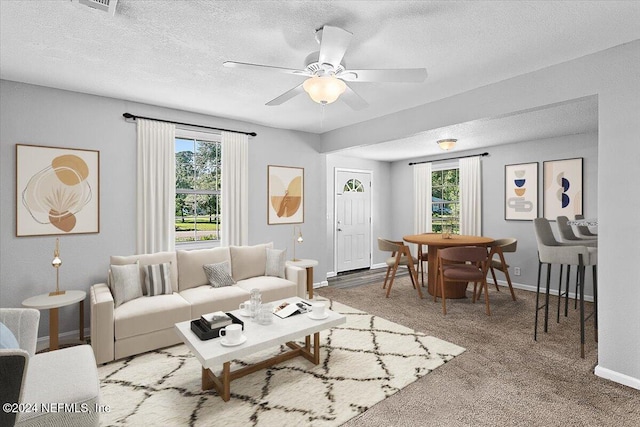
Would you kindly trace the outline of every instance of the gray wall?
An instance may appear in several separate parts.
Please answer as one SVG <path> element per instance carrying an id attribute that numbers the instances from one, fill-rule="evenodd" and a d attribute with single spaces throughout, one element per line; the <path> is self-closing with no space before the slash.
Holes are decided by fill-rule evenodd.
<path id="1" fill-rule="evenodd" d="M 535 290 L 537 279 L 537 248 L 532 221 L 505 221 L 504 216 L 504 165 L 510 164 L 538 162 L 539 213 L 542 217 L 542 186 L 543 182 L 542 169 L 544 161 L 579 157 L 583 157 L 583 189 L 584 193 L 583 210 L 586 217 L 597 217 L 598 147 L 597 134 L 582 134 L 555 138 L 495 146 L 480 150 L 456 153 L 457 155 L 476 154 L 487 151 L 490 155 L 482 158 L 482 234 L 493 238 L 513 237 L 518 239 L 518 251 L 507 255 L 507 262 L 513 267 L 521 267 L 521 276 L 514 276 L 511 270 L 512 281 L 517 287 Z M 393 162 L 391 178 L 401 188 L 406 188 L 411 191 L 394 192 L 392 198 L 393 206 L 405 206 L 409 208 L 395 210 L 392 220 L 394 237 L 413 233 L 413 182 L 412 167 L 408 165 L 409 161 Z M 592 295 L 590 275 L 588 275 L 587 295 Z M 414 158 L 410 161 L 431 161 L 435 158 Z M 557 288 L 557 280 L 554 274 L 553 288 Z M 558 236 L 554 221 L 552 227 Z M 504 279 L 499 273 L 498 280 Z"/>
<path id="2" fill-rule="evenodd" d="M 90 285 L 105 281 L 110 255 L 129 255 L 135 252 L 136 125 L 122 119 L 123 112 L 232 129 L 256 131 L 258 136 L 249 140 L 250 218 L 249 244 L 273 241 L 276 247 L 291 249 L 291 226 L 267 225 L 266 212 L 267 164 L 304 167 L 306 192 L 304 233 L 307 243 L 298 248 L 300 256 L 324 260 L 324 191 L 316 197 L 313 192 L 324 187 L 323 155 L 318 154 L 319 139 L 317 135 L 281 130 L 235 121 L 119 100 L 2 80 L 0 87 L 0 307 L 20 307 L 23 299 L 53 290 L 55 286 L 55 273 L 51 265 L 55 236 L 15 238 L 15 143 L 100 150 L 100 234 L 60 236 L 62 265 L 60 272 L 61 289 L 89 290 Z M 77 333 L 77 305 L 60 309 L 60 331 Z M 42 313 L 39 336 L 48 336 L 48 314 Z M 315 269 L 318 278 L 326 276 L 327 266 L 323 262 Z M 85 312 L 85 326 L 89 325 L 88 300 Z"/>

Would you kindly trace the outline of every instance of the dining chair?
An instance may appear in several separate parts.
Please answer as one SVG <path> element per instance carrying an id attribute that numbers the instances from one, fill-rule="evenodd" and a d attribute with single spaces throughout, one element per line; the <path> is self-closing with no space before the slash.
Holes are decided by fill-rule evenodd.
<path id="1" fill-rule="evenodd" d="M 446 282 L 474 282 L 474 288 L 473 292 L 472 303 L 475 303 L 477 295 L 477 284 L 481 283 L 481 289 L 484 288 L 486 309 L 486 314 L 490 315 L 490 309 L 487 283 L 486 278 L 488 267 L 488 253 L 486 247 L 472 246 L 463 246 L 438 249 L 437 266 L 438 264 L 437 276 L 442 302 L 443 315 L 446 315 Z M 433 292 L 435 302 L 437 299 L 437 292 Z"/>
<path id="2" fill-rule="evenodd" d="M 534 327 L 534 341 L 537 341 L 539 310 L 545 309 L 544 332 L 548 332 L 548 317 L 551 269 L 553 264 L 572 266 L 578 266 L 578 271 L 576 277 L 576 293 L 579 288 L 581 341 L 581 358 L 584 358 L 585 334 L 585 322 L 589 317 L 594 316 L 594 329 L 596 343 L 598 338 L 597 311 L 597 247 L 592 247 L 582 244 L 571 244 L 556 241 L 548 220 L 544 218 L 536 218 L 533 223 L 537 241 L 539 262 L 538 269 L 538 279 L 536 293 L 536 309 Z M 584 290 L 586 266 L 592 266 L 594 301 L 594 312 L 586 318 L 584 311 Z M 543 305 L 539 304 L 542 267 L 543 263 L 547 265 L 545 300 Z M 568 299 L 568 277 L 564 293 L 562 291 L 562 268 L 559 275 L 558 297 L 558 314 L 560 309 L 561 297 L 565 295 L 565 316 Z"/>
<path id="3" fill-rule="evenodd" d="M 597 247 L 597 237 L 586 237 L 582 238 L 575 235 L 571 226 L 568 224 L 569 220 L 567 216 L 557 216 L 557 225 L 560 236 L 562 242 L 569 243 L 574 243 L 579 242 L 580 245 L 590 246 L 593 247 Z"/>
<path id="4" fill-rule="evenodd" d="M 382 238 L 378 238 L 378 250 L 385 252 L 391 252 L 391 256 L 386 259 L 387 269 L 383 285 L 383 289 L 387 288 L 386 297 L 388 298 L 392 287 L 397 270 L 402 265 L 407 266 L 412 284 L 415 289 L 416 289 L 421 300 L 423 297 L 420 286 L 417 282 L 417 273 L 415 269 L 415 264 L 419 261 L 411 255 L 410 248 L 401 241 L 394 241 Z M 388 286 L 386 285 L 389 279 Z"/>
<path id="5" fill-rule="evenodd" d="M 580 235 L 580 237 L 597 237 L 597 233 L 593 233 L 589 228 L 588 226 L 580 225 L 576 226 L 576 227 Z M 575 214 L 575 220 L 585 220 L 584 215 Z"/>
<path id="6" fill-rule="evenodd" d="M 495 270 L 499 270 L 504 274 L 511 293 L 512 300 L 516 302 L 516 297 L 512 285 L 509 273 L 509 265 L 505 262 L 504 253 L 511 253 L 516 252 L 517 246 L 517 239 L 513 238 L 503 238 L 501 239 L 496 239 L 490 246 L 489 259 L 489 263 L 488 267 L 491 272 L 494 283 L 498 292 L 500 291 L 495 273 Z M 493 259 L 497 255 L 499 259 Z M 482 289 L 481 288 L 479 297 L 482 293 Z"/>
<path id="7" fill-rule="evenodd" d="M 424 288 L 425 285 L 424 278 L 424 265 L 426 262 L 428 266 L 429 257 L 428 256 L 428 250 L 422 250 L 427 245 L 418 244 L 418 254 L 417 258 L 418 262 L 417 272 L 421 277 L 421 284 Z M 424 234 L 435 234 L 433 233 L 421 233 Z"/>

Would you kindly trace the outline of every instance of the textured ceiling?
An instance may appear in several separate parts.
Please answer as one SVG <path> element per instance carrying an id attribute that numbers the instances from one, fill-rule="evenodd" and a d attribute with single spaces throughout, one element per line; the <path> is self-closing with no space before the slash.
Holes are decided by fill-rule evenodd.
<path id="1" fill-rule="evenodd" d="M 628 42 L 640 38 L 640 2 L 630 1 L 285 1 L 165 1 L 119 0 L 115 17 L 68 0 L 41 1 L 0 1 L 0 78 L 118 98 L 252 122 L 269 126 L 320 133 L 406 109 Z M 227 60 L 300 68 L 307 54 L 317 49 L 313 31 L 325 24 L 340 26 L 355 34 L 344 59 L 350 68 L 391 68 L 426 67 L 430 76 L 422 84 L 376 83 L 353 83 L 353 87 L 371 106 L 355 112 L 340 101 L 322 108 L 303 94 L 280 106 L 268 107 L 263 104 L 300 83 L 301 76 L 223 68 L 222 63 Z"/>

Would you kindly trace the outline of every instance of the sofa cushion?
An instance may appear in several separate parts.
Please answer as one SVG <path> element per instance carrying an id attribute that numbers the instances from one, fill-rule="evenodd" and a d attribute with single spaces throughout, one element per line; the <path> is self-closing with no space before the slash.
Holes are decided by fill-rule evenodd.
<path id="1" fill-rule="evenodd" d="M 210 285 L 216 288 L 234 285 L 236 283 L 233 279 L 230 274 L 230 264 L 227 260 L 223 262 L 214 264 L 205 264 L 203 267 L 204 270 Z"/>
<path id="2" fill-rule="evenodd" d="M 146 293 L 146 289 L 144 289 L 145 277 L 144 266 L 148 265 L 157 264 L 168 262 L 171 264 L 171 270 L 170 274 L 172 287 L 173 291 L 178 292 L 178 273 L 176 257 L 176 252 L 160 252 L 152 254 L 146 254 L 127 256 L 110 256 L 110 265 L 120 265 L 133 264 L 138 260 L 140 264 L 140 282 L 143 293 Z"/>
<path id="3" fill-rule="evenodd" d="M 249 299 L 250 293 L 246 290 L 235 285 L 226 287 L 214 288 L 208 285 L 183 290 L 180 294 L 183 298 L 191 304 L 191 318 L 197 318 L 204 314 L 216 311 L 229 311 L 238 309 L 240 304 Z"/>
<path id="4" fill-rule="evenodd" d="M 179 291 L 183 291 L 187 289 L 208 284 L 209 282 L 203 269 L 203 265 L 218 263 L 226 261 L 230 261 L 229 247 L 220 247 L 216 248 L 195 250 L 181 250 L 177 251 L 178 270 L 178 281 Z"/>
<path id="5" fill-rule="evenodd" d="M 142 289 L 140 283 L 139 265 L 137 261 L 135 264 L 119 265 L 112 265 L 110 269 L 111 283 L 112 294 L 113 294 L 115 308 L 126 302 L 143 296 Z"/>
<path id="6" fill-rule="evenodd" d="M 16 338 L 12 331 L 7 327 L 4 323 L 0 322 L 0 349 L 19 349 L 20 347 Z"/>
<path id="7" fill-rule="evenodd" d="M 259 289 L 261 293 L 262 302 L 269 302 L 297 295 L 297 284 L 288 280 L 276 277 L 266 276 L 261 276 L 238 281 L 235 286 L 244 289 L 249 292 L 252 289 Z"/>
<path id="8" fill-rule="evenodd" d="M 266 248 L 273 248 L 273 242 L 252 246 L 230 246 L 231 266 L 233 279 L 237 281 L 253 277 L 265 275 L 266 267 Z"/>
<path id="9" fill-rule="evenodd" d="M 169 328 L 173 328 L 175 323 L 185 321 L 191 319 L 191 311 L 190 304 L 186 301 L 178 294 L 175 293 L 171 295 L 160 295 L 149 297 L 141 297 L 125 303 L 114 310 L 115 336 L 116 340 L 123 338 L 140 335 Z"/>
<path id="10" fill-rule="evenodd" d="M 281 250 L 266 248 L 266 261 L 265 276 L 273 276 L 283 278 L 285 278 L 286 251 L 287 249 Z"/>

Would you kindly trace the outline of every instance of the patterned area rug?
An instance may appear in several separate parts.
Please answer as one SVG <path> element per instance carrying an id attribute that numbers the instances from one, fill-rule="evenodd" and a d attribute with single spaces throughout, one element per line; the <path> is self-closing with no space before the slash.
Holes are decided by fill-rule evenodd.
<path id="1" fill-rule="evenodd" d="M 195 426 L 338 426 L 462 353 L 463 348 L 336 302 L 330 302 L 330 309 L 347 315 L 347 322 L 339 327 L 321 333 L 321 363 L 315 366 L 301 356 L 231 382 L 231 400 L 225 404 L 215 391 L 201 391 L 201 365 L 183 344 L 114 362 L 99 368 L 101 387 L 101 404 L 110 406 L 110 412 L 101 414 L 101 425 Z M 232 369 L 264 359 L 289 348 L 275 347 L 252 356 L 232 362 Z"/>

